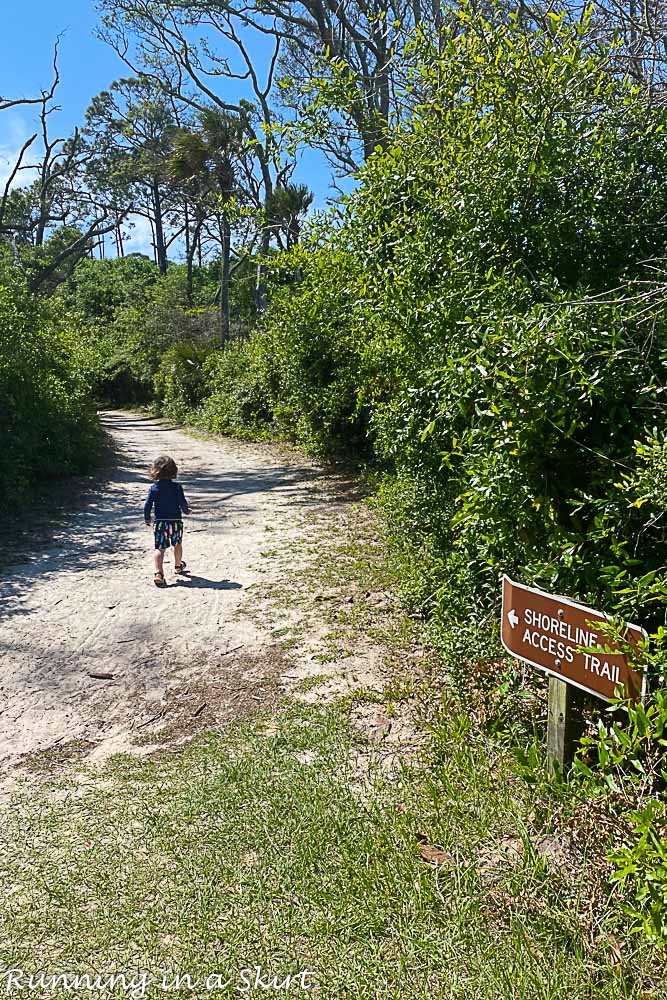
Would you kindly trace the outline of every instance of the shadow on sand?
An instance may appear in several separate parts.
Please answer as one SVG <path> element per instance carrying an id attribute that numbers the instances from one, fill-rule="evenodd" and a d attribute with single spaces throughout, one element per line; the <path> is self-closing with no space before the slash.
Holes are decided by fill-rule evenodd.
<path id="1" fill-rule="evenodd" d="M 210 580 L 204 577 L 187 574 L 178 578 L 175 585 L 186 586 L 190 588 L 218 590 L 234 590 L 242 588 L 242 584 L 238 582 L 225 579 L 220 581 Z"/>

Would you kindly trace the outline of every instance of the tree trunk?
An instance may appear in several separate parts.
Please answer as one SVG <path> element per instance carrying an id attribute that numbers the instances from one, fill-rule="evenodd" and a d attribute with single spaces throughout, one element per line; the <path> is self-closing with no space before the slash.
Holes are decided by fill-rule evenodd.
<path id="1" fill-rule="evenodd" d="M 270 244 L 271 234 L 270 230 L 267 226 L 263 231 L 260 246 L 260 258 L 258 262 L 255 291 L 255 307 L 258 314 L 263 313 L 267 305 L 266 268 L 264 261 L 268 254 Z"/>
<path id="2" fill-rule="evenodd" d="M 221 262 L 221 281 L 219 309 L 220 313 L 219 319 L 221 344 L 223 349 L 230 338 L 230 297 L 229 293 L 230 277 L 231 245 L 231 229 L 228 218 L 227 213 L 223 212 L 220 218 L 220 229 L 222 257 Z"/>
<path id="3" fill-rule="evenodd" d="M 193 278 L 194 258 L 198 248 L 201 256 L 200 241 L 200 237 L 203 221 L 197 212 L 194 228 L 189 240 L 189 248 L 186 253 L 187 275 L 187 294 L 188 302 L 191 306 L 193 298 Z"/>
<path id="4" fill-rule="evenodd" d="M 164 237 L 161 200 L 158 181 L 154 179 L 152 185 L 152 196 L 154 213 L 155 231 L 155 241 L 156 259 L 160 273 L 165 276 L 167 269 L 167 256 Z"/>
<path id="5" fill-rule="evenodd" d="M 186 250 L 187 276 L 186 279 L 186 296 L 188 305 L 192 306 L 193 290 L 193 285 L 192 246 L 193 243 L 190 231 L 190 223 L 187 200 L 184 203 L 184 227 Z"/>

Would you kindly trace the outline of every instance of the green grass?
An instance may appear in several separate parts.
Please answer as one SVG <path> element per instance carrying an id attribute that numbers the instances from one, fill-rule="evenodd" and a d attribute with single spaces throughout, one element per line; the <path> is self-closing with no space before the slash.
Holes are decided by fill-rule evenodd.
<path id="1" fill-rule="evenodd" d="M 58 776 L 55 765 L 29 777 L 0 818 L 0 966 L 51 973 L 150 973 L 146 997 L 310 995 L 330 999 L 444 1000 L 666 1000 L 664 965 L 654 948 L 626 935 L 618 898 L 607 891 L 597 867 L 573 850 L 559 863 L 539 851 L 543 838 L 563 829 L 564 800 L 537 780 L 523 781 L 514 744 L 461 710 L 461 700 L 441 699 L 442 663 L 433 680 L 411 674 L 408 659 L 424 644 L 420 627 L 394 607 L 377 606 L 373 597 L 396 587 L 382 546 L 369 545 L 375 527 L 355 504 L 336 515 L 307 517 L 309 544 L 300 546 L 295 571 L 293 543 L 281 550 L 289 583 L 260 588 L 278 617 L 272 634 L 284 648 L 307 646 L 312 624 L 329 626 L 318 661 L 356 649 L 359 638 L 375 636 L 395 668 L 378 691 L 362 690 L 331 705 L 285 704 L 276 716 L 249 717 L 156 760 L 117 758 L 102 771 L 76 771 L 73 759 Z M 390 719 L 418 701 L 430 723 L 428 742 L 395 755 L 388 740 L 373 746 L 349 720 L 360 705 L 381 704 Z M 260 966 L 265 985 L 295 977 L 289 987 L 249 990 L 240 972 Z M 193 985 L 163 990 L 164 974 L 190 975 Z M 328 676 L 322 672 L 299 681 L 298 690 L 312 690 Z M 217 974 L 229 985 L 206 991 L 206 977 Z M 315 988 L 304 991 L 297 975 L 311 971 Z M 277 611 L 298 608 L 298 620 L 286 624 Z M 90 991 L 84 996 L 131 996 L 119 987 L 113 992 Z M 77 995 L 58 987 L 39 995 L 58 997 Z M 437 849 L 437 866 L 426 861 L 430 850 Z"/>
<path id="2" fill-rule="evenodd" d="M 295 686 L 297 690 L 303 693 L 306 693 L 324 684 L 328 681 L 335 678 L 337 675 L 330 673 L 318 673 L 306 677 L 299 681 Z"/>
<path id="3" fill-rule="evenodd" d="M 158 983 L 167 969 L 201 980 L 216 972 L 233 981 L 216 996 L 239 996 L 240 970 L 261 965 L 265 979 L 311 970 L 317 986 L 308 995 L 329 998 L 371 997 L 526 1000 L 665 996 L 650 992 L 649 957 L 626 950 L 620 967 L 613 969 L 603 946 L 591 944 L 585 880 L 577 887 L 550 871 L 534 847 L 529 791 L 505 765 L 456 732 L 440 733 L 427 759 L 387 771 L 376 766 L 370 746 L 348 725 L 349 704 L 342 702 L 324 709 L 293 704 L 274 720 L 260 717 L 232 726 L 159 761 L 118 758 L 107 770 L 104 781 L 85 785 L 74 776 L 27 787 L 3 818 L 0 846 L 3 868 L 0 961 L 4 966 L 55 973 L 144 970 L 156 977 L 146 996 L 166 995 Z M 446 861 L 436 868 L 419 858 L 419 843 L 441 847 Z M 173 996 L 210 995 L 201 988 L 170 991 Z M 306 995 L 297 983 L 287 995 Z M 48 996 L 72 995 L 57 989 Z"/>

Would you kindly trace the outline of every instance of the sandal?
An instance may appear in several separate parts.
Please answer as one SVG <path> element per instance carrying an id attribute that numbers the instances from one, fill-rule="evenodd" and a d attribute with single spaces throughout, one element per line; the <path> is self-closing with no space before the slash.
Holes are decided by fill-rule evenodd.
<path id="1" fill-rule="evenodd" d="M 154 576 L 154 582 L 155 586 L 160 587 L 166 587 L 166 582 L 165 578 L 164 573 L 160 572 L 156 572 Z"/>
<path id="2" fill-rule="evenodd" d="M 183 561 L 179 564 L 175 566 L 175 572 L 178 574 L 184 574 L 187 566 L 187 562 Z"/>

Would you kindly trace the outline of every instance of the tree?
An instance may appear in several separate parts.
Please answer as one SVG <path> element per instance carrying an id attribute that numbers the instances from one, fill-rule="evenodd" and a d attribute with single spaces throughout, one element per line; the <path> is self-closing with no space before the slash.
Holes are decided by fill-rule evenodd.
<path id="1" fill-rule="evenodd" d="M 231 203 L 238 191 L 236 180 L 236 164 L 241 155 L 243 127 L 238 117 L 210 108 L 198 114 L 198 130 L 181 130 L 175 134 L 173 150 L 170 161 L 171 176 L 177 181 L 198 180 L 204 189 L 217 195 L 217 215 L 220 235 L 221 259 L 219 310 L 221 344 L 225 345 L 230 335 L 230 308 L 229 291 L 231 268 L 231 224 L 230 219 Z"/>
<path id="2" fill-rule="evenodd" d="M 588 42 L 591 48 L 606 49 L 612 65 L 646 88 L 646 96 L 653 102 L 665 103 L 667 99 L 667 7 L 662 0 L 590 0 L 587 9 L 590 28 Z M 543 29 L 554 28 L 557 16 L 562 15 L 565 20 L 575 25 L 581 21 L 583 12 L 582 5 L 573 0 L 555 0 L 548 2 L 541 0 L 529 0 L 521 4 L 522 19 L 527 26 L 534 24 Z"/>
<path id="3" fill-rule="evenodd" d="M 313 201 L 313 194 L 306 185 L 297 185 L 289 183 L 284 187 L 276 188 L 266 205 L 267 220 L 276 239 L 281 249 L 288 251 L 297 245 L 300 237 L 302 217 L 306 214 Z"/>
<path id="4" fill-rule="evenodd" d="M 398 73 L 403 72 L 399 58 L 416 22 L 424 21 L 427 14 L 422 4 L 401 0 L 307 0 L 295 4 L 284 0 L 256 0 L 250 4 L 234 3 L 235 14 L 239 19 L 266 24 L 267 14 L 273 19 L 271 30 L 285 41 L 280 67 L 283 102 L 291 111 L 310 143 L 322 149 L 337 172 L 343 176 L 357 171 L 376 149 L 385 146 L 388 134 L 398 114 Z"/>
<path id="5" fill-rule="evenodd" d="M 0 240 L 8 241 L 28 273 L 28 284 L 32 291 L 43 290 L 53 285 L 54 278 L 59 274 L 65 276 L 89 251 L 94 241 L 117 228 L 128 209 L 127 203 L 118 202 L 114 194 L 95 192 L 86 182 L 86 169 L 91 155 L 78 129 L 68 138 L 62 137 L 52 138 L 49 127 L 49 118 L 57 108 L 54 102 L 60 80 L 56 44 L 53 63 L 54 77 L 50 90 L 43 90 L 40 98 L 11 100 L 0 98 L 0 110 L 5 110 L 18 104 L 35 105 L 39 108 L 39 128 L 24 144 L 7 179 L 0 201 Z M 30 185 L 22 187 L 15 185 L 22 172 L 28 170 L 36 176 Z M 38 149 L 39 153 L 32 163 L 24 162 L 28 151 Z"/>
<path id="6" fill-rule="evenodd" d="M 104 13 L 100 36 L 112 46 L 133 72 L 151 80 L 179 104 L 205 114 L 213 107 L 221 114 L 234 116 L 243 135 L 246 153 L 240 165 L 237 182 L 249 204 L 266 218 L 265 205 L 275 189 L 287 185 L 294 168 L 294 160 L 284 156 L 285 141 L 279 129 L 280 116 L 272 103 L 279 57 L 284 44 L 284 35 L 267 31 L 263 25 L 253 28 L 246 20 L 238 18 L 232 4 L 143 0 L 101 0 L 100 6 Z M 260 233 L 255 300 L 257 309 L 263 309 L 266 297 L 264 262 L 269 251 L 272 235 L 271 227 L 267 223 Z M 271 50 L 261 67 L 252 56 L 253 43 L 267 35 L 273 39 Z M 232 79 L 247 84 L 247 96 L 231 102 L 224 82 Z"/>
<path id="7" fill-rule="evenodd" d="M 95 153 L 87 171 L 97 189 L 114 189 L 132 203 L 132 214 L 149 219 L 154 237 L 155 259 L 161 273 L 166 274 L 168 246 L 182 233 L 182 225 L 168 238 L 165 232 L 166 219 L 173 202 L 173 193 L 170 189 L 166 166 L 173 134 L 177 127 L 173 106 L 160 88 L 147 78 L 116 80 L 108 89 L 95 97 L 87 111 L 84 134 Z"/>

